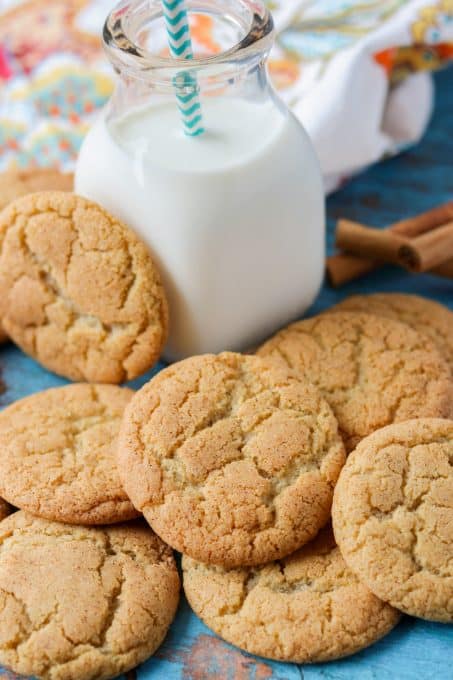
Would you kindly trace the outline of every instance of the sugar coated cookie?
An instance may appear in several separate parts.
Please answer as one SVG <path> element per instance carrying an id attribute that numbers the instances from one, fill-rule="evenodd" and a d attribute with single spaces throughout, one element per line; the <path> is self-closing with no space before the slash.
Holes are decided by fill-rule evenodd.
<path id="1" fill-rule="evenodd" d="M 171 551 L 142 521 L 105 528 L 76 527 L 36 518 L 22 512 L 18 512 L 0 523 L 0 597 L 2 609 L 0 620 L 0 663 L 17 673 L 45 680 L 102 680 L 114 678 L 148 658 L 160 645 L 175 614 L 179 595 L 179 578 Z"/>
<path id="2" fill-rule="evenodd" d="M 398 320 L 409 325 L 419 332 L 427 334 L 448 361 L 453 373 L 453 312 L 443 305 L 429 299 L 418 296 L 399 293 L 380 293 L 371 295 L 357 295 L 348 297 L 340 303 L 331 308 L 326 312 L 349 311 L 365 312 Z"/>
<path id="3" fill-rule="evenodd" d="M 290 553 L 312 538 L 329 518 L 333 488 L 345 459 L 345 452 L 331 409 L 315 388 L 292 375 L 289 371 L 257 357 L 224 353 L 194 357 L 173 365 L 161 372 L 135 395 L 125 413 L 119 439 L 118 456 L 120 475 L 128 495 L 159 535 L 173 547 L 197 559 L 230 567 L 262 563 Z"/>
<path id="4" fill-rule="evenodd" d="M 440 419 L 418 419 L 386 427 L 363 440 L 349 458 L 340 476 L 335 492 L 333 515 L 335 536 L 347 564 L 377 596 L 408 614 L 436 621 L 453 622 L 453 421 Z"/>
<path id="5" fill-rule="evenodd" d="M 453 415 L 453 386 L 449 365 L 426 335 L 421 335 L 407 325 L 391 319 L 355 312 L 339 312 L 323 315 L 295 323 L 279 332 L 258 350 L 258 355 L 274 359 L 305 377 L 317 386 L 334 411 L 348 451 L 352 450 L 362 438 L 385 425 L 415 417 L 449 417 Z"/>
<path id="6" fill-rule="evenodd" d="M 251 653 L 278 660 L 305 663 L 326 661 L 352 654 L 373 643 L 391 630 L 399 619 L 399 613 L 372 594 L 347 567 L 328 527 L 321 531 L 317 538 L 285 559 L 258 567 L 227 570 L 217 566 L 208 566 L 184 556 L 182 564 L 185 594 L 196 614 L 219 635 L 229 642 Z"/>
<path id="7" fill-rule="evenodd" d="M 158 358 L 166 338 L 167 328 L 167 305 L 159 275 L 147 249 L 129 229 L 96 204 L 71 193 L 59 192 L 40 192 L 13 201 L 0 215 L 0 317 L 6 333 L 25 351 L 53 371 L 74 380 L 117 383 L 133 378 L 146 371 Z"/>
<path id="8" fill-rule="evenodd" d="M 117 438 L 122 415 L 133 394 L 131 390 L 111 385 L 76 384 L 52 389 L 32 395 L 14 403 L 0 412 L 0 494 L 15 506 L 45 518 L 77 524 L 105 524 L 127 520 L 139 516 L 121 485 L 116 465 Z"/>

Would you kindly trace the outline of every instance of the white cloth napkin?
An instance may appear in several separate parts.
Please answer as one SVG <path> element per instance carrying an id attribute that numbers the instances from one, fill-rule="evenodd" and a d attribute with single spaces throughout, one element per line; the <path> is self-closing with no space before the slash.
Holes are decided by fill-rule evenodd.
<path id="1" fill-rule="evenodd" d="M 347 177 L 389 154 L 393 154 L 418 141 L 427 126 L 433 104 L 433 88 L 429 71 L 440 66 L 453 57 L 453 1 L 399 0 L 280 0 L 275 4 L 274 15 L 278 33 L 276 48 L 271 56 L 270 67 L 280 94 L 304 125 L 314 144 L 321 162 L 327 191 L 337 188 Z M 285 79 L 285 61 L 290 64 Z"/>

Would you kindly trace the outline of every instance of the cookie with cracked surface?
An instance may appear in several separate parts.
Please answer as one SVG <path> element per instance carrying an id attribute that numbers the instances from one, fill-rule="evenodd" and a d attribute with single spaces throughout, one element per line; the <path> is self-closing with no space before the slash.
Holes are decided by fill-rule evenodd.
<path id="1" fill-rule="evenodd" d="M 0 523 L 0 598 L 2 609 L 0 624 L 0 663 L 18 673 L 46 680 L 104 680 L 115 677 L 147 659 L 160 645 L 176 612 L 179 595 L 179 578 L 171 550 L 141 521 L 105 528 L 71 526 L 39 519 L 20 511 Z"/>
<path id="2" fill-rule="evenodd" d="M 325 312 L 349 311 L 364 312 L 397 320 L 406 323 L 417 331 L 428 335 L 448 362 L 453 374 L 453 312 L 443 305 L 433 300 L 414 295 L 398 293 L 380 293 L 369 295 L 352 295 Z"/>
<path id="3" fill-rule="evenodd" d="M 136 394 L 126 409 L 119 437 L 118 466 L 124 487 L 135 506 L 142 512 L 156 533 L 174 548 L 201 561 L 230 567 L 263 563 L 287 555 L 312 538 L 329 519 L 333 488 L 345 459 L 344 447 L 331 409 L 315 388 L 283 368 L 259 358 L 226 352 L 219 355 L 203 355 L 184 360 L 163 370 Z"/>
<path id="4" fill-rule="evenodd" d="M 453 622 L 453 421 L 440 419 L 419 419 L 388 426 L 364 439 L 349 458 L 341 474 L 334 494 L 333 521 L 335 536 L 347 564 L 377 596 L 410 615 L 442 622 Z"/>
<path id="5" fill-rule="evenodd" d="M 109 524 L 134 518 L 139 515 L 128 498 L 121 484 L 116 465 L 116 445 L 122 415 L 133 394 L 131 390 L 111 385 L 76 384 L 47 390 L 19 400 L 0 412 L 0 493 L 15 506 L 47 519 L 76 524 Z"/>
<path id="6" fill-rule="evenodd" d="M 392 319 L 356 312 L 338 312 L 325 314 L 295 323 L 280 331 L 258 350 L 258 355 L 271 358 L 291 368 L 317 386 L 334 411 L 348 451 L 352 451 L 361 439 L 383 426 L 416 417 L 453 417 L 453 384 L 448 363 L 426 335 L 420 334 L 407 325 Z"/>
<path id="7" fill-rule="evenodd" d="M 92 382 L 118 383 L 138 376 L 150 368 L 158 358 L 166 338 L 168 317 L 166 300 L 158 272 L 146 247 L 127 227 L 96 204 L 72 193 L 58 192 L 41 192 L 23 197 L 12 202 L 0 215 L 0 317 L 6 333 L 25 351 L 49 369 L 70 379 Z"/>
<path id="8" fill-rule="evenodd" d="M 277 660 L 304 663 L 322 662 L 350 655 L 372 644 L 391 630 L 399 620 L 399 612 L 379 599 L 348 569 L 334 540 L 330 525 L 322 530 L 315 539 L 285 559 L 258 567 L 226 570 L 221 567 L 205 565 L 184 556 L 182 562 L 184 591 L 193 610 L 210 628 L 227 641 L 251 653 Z"/>

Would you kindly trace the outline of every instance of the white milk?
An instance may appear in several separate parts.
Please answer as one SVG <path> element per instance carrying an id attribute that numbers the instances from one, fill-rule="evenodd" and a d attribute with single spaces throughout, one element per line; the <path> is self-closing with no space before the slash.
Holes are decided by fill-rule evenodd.
<path id="1" fill-rule="evenodd" d="M 170 336 L 166 352 L 167 358 L 177 359 L 197 353 L 246 349 L 300 314 L 312 303 L 321 283 L 324 264 L 324 202 L 318 163 L 306 134 L 291 114 L 282 112 L 271 100 L 262 105 L 247 100 L 216 97 L 202 101 L 206 133 L 196 138 L 184 137 L 174 103 L 138 109 L 106 125 L 102 116 L 88 134 L 80 153 L 76 174 L 76 191 L 98 202 L 133 228 L 148 245 L 161 269 L 170 304 Z"/>

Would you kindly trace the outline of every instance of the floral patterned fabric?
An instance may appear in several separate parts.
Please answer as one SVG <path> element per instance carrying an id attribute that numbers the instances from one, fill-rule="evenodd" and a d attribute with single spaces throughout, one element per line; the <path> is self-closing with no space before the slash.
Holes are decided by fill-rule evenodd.
<path id="1" fill-rule="evenodd" d="M 304 124 L 314 143 L 320 158 L 328 190 L 337 187 L 349 176 L 367 165 L 416 141 L 423 132 L 429 118 L 432 99 L 430 71 L 447 63 L 453 56 L 453 0 L 268 0 L 277 26 L 277 40 L 269 62 L 269 70 L 276 89 Z M 0 169 L 16 163 L 21 166 L 58 166 L 68 170 L 73 168 L 82 139 L 95 115 L 107 100 L 112 90 L 114 77 L 102 51 L 99 37 L 102 24 L 113 3 L 109 0 L 0 0 Z M 192 20 L 192 33 L 196 50 L 214 52 L 221 49 L 221 41 L 209 16 L 195 16 Z"/>

